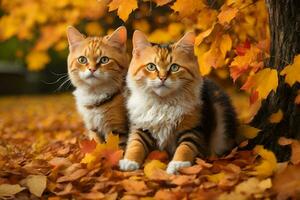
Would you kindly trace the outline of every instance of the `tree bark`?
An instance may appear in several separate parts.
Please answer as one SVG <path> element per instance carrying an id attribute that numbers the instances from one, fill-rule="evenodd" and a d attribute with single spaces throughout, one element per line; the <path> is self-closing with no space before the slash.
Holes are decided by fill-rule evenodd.
<path id="1" fill-rule="evenodd" d="M 272 92 L 265 101 L 262 102 L 262 105 L 259 111 L 256 115 L 251 123 L 251 125 L 262 130 L 262 132 L 254 139 L 250 141 L 250 148 L 257 144 L 262 144 L 267 148 L 273 150 L 279 161 L 283 161 L 289 159 L 290 153 L 290 147 L 283 147 L 278 144 L 279 137 L 295 138 L 300 139 L 300 106 L 294 103 L 297 93 L 300 88 L 300 84 L 296 83 L 291 87 L 285 83 L 283 77 L 279 76 L 279 84 L 276 92 Z M 266 66 L 270 66 L 272 68 L 277 69 L 278 73 L 287 65 L 293 61 L 294 56 L 300 53 L 300 0 L 266 0 L 269 13 L 269 20 L 271 37 L 270 54 L 270 58 Z M 276 113 L 280 109 L 283 111 L 284 115 L 281 122 L 275 124 L 269 123 L 269 118 L 272 113 Z"/>

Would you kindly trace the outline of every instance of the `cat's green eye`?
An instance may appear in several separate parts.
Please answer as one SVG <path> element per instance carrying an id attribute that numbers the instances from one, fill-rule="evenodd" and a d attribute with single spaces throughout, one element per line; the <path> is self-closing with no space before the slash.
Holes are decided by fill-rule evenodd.
<path id="1" fill-rule="evenodd" d="M 172 64 L 170 68 L 170 71 L 173 72 L 177 72 L 179 70 L 180 66 L 177 64 Z"/>
<path id="2" fill-rule="evenodd" d="M 149 63 L 149 65 L 148 63 L 146 67 L 148 71 L 155 71 L 157 69 L 155 64 L 151 63 Z"/>
<path id="3" fill-rule="evenodd" d="M 80 64 L 87 64 L 88 61 L 86 57 L 85 56 L 81 56 L 77 59 Z"/>
<path id="4" fill-rule="evenodd" d="M 109 58 L 106 56 L 104 56 L 100 58 L 100 62 L 101 64 L 105 64 L 109 62 Z"/>

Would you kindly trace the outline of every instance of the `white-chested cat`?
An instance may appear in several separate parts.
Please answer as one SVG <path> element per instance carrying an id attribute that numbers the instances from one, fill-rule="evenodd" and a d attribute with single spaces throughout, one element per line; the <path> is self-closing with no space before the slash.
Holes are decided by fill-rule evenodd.
<path id="1" fill-rule="evenodd" d="M 126 171 L 138 169 L 141 165 L 149 152 L 156 149 L 165 150 L 172 156 L 172 161 L 168 164 L 167 173 L 176 173 L 181 167 L 191 166 L 196 156 L 204 158 L 210 155 L 222 155 L 230 151 L 235 146 L 236 122 L 236 114 L 229 98 L 224 92 L 210 80 L 200 76 L 198 63 L 194 51 L 194 43 L 195 37 L 194 33 L 190 32 L 186 34 L 176 43 L 168 45 L 154 44 L 150 43 L 142 32 L 136 30 L 133 37 L 133 55 L 127 76 L 127 85 L 130 91 L 128 99 L 127 106 L 131 127 L 124 159 L 119 162 L 120 169 Z"/>
<path id="2" fill-rule="evenodd" d="M 125 146 L 128 133 L 128 124 L 124 93 L 125 79 L 129 63 L 129 59 L 126 50 L 127 33 L 126 28 L 122 26 L 109 35 L 102 37 L 86 37 L 73 27 L 68 27 L 67 32 L 70 52 L 68 58 L 68 72 L 72 83 L 76 88 L 73 94 L 76 100 L 77 108 L 83 118 L 85 125 L 89 132 L 89 136 L 99 142 L 104 141 L 110 132 L 120 135 L 120 145 Z"/>

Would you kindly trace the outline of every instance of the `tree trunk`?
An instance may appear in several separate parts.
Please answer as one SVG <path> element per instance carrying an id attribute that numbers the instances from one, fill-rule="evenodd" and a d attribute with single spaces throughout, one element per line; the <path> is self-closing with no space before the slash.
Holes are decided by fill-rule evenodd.
<path id="1" fill-rule="evenodd" d="M 279 76 L 279 83 L 276 93 L 272 92 L 265 101 L 262 102 L 262 105 L 259 111 L 250 124 L 262 130 L 262 131 L 258 136 L 249 143 L 252 148 L 256 144 L 262 144 L 267 148 L 273 150 L 279 161 L 281 161 L 289 159 L 290 153 L 289 147 L 283 147 L 278 144 L 278 140 L 281 136 L 300 139 L 300 106 L 294 103 L 295 98 L 300 87 L 299 83 L 294 84 L 292 88 L 284 82 L 284 78 Z M 270 55 L 270 59 L 266 66 L 269 66 L 278 70 L 278 75 L 284 67 L 293 61 L 294 56 L 300 53 L 300 0 L 265 0 L 268 7 L 271 38 Z M 271 114 L 277 112 L 280 108 L 284 114 L 282 121 L 279 123 L 273 124 L 268 121 Z"/>

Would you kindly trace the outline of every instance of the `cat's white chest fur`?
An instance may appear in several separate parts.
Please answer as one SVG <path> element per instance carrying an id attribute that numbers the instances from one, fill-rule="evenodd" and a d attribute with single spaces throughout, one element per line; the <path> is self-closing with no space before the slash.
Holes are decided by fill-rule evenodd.
<path id="1" fill-rule="evenodd" d="M 178 124 L 182 119 L 183 115 L 187 113 L 192 112 L 194 105 L 188 104 L 183 100 L 179 99 L 174 99 L 168 103 L 164 102 L 160 102 L 147 95 L 143 93 L 136 92 L 132 92 L 128 100 L 127 105 L 132 125 L 136 128 L 140 128 L 149 130 L 153 137 L 157 140 L 157 145 L 162 151 L 163 149 L 173 151 L 173 149 L 169 149 L 170 147 L 174 147 L 176 142 L 175 131 Z"/>
<path id="2" fill-rule="evenodd" d="M 73 93 L 76 99 L 76 102 L 77 108 L 83 119 L 85 123 L 86 128 L 90 130 L 97 130 L 97 132 L 102 133 L 106 133 L 108 127 L 105 127 L 105 123 L 103 123 L 103 121 L 105 117 L 105 111 L 99 107 L 100 108 L 95 108 L 89 109 L 85 107 L 88 105 L 94 105 L 97 101 L 101 101 L 101 99 L 107 98 L 107 93 L 98 94 L 94 94 L 88 93 L 84 90 L 76 89 Z"/>

